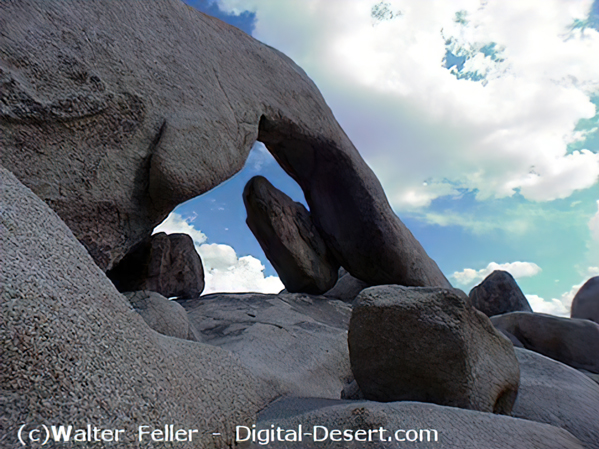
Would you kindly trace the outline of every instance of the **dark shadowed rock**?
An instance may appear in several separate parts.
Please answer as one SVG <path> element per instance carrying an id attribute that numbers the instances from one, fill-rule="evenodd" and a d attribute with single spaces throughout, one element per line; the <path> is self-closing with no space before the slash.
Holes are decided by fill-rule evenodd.
<path id="1" fill-rule="evenodd" d="M 516 402 L 512 411 L 512 416 L 548 424 L 565 429 L 586 445 L 587 449 L 599 449 L 599 386 L 583 374 L 570 367 L 534 352 L 523 349 L 515 349 L 520 365 L 520 386 Z"/>
<path id="2" fill-rule="evenodd" d="M 378 401 L 418 401 L 495 413 L 509 414 L 517 394 L 519 378 L 519 368 L 512 344 L 493 327 L 487 317 L 471 306 L 465 293 L 456 289 L 416 288 L 388 285 L 364 289 L 356 299 L 351 318 L 348 337 L 351 365 L 356 380 L 365 398 Z"/>
<path id="3" fill-rule="evenodd" d="M 229 350 L 238 356 L 241 361 L 255 376 L 268 384 L 273 396 L 289 395 L 339 398 L 340 391 L 351 376 L 347 343 L 347 330 L 351 309 L 347 303 L 322 297 L 302 294 L 243 294 L 214 294 L 202 296 L 199 300 L 178 301 L 187 311 L 191 322 L 202 341 Z"/>
<path id="4" fill-rule="evenodd" d="M 415 448 L 428 449 L 584 449 L 584 445 L 566 430 L 537 422 L 463 409 L 416 402 L 404 402 L 382 403 L 366 401 L 348 401 L 311 398 L 282 398 L 271 404 L 259 414 L 256 429 L 271 429 L 271 425 L 285 429 L 297 429 L 300 424 L 303 431 L 313 432 L 314 426 L 322 426 L 316 429 L 317 434 L 323 441 L 317 442 L 305 437 L 301 443 L 270 442 L 268 448 L 288 448 L 299 447 L 303 449 L 322 448 L 330 449 L 363 448 L 392 449 Z M 342 434 L 331 434 L 333 429 L 349 430 L 353 436 L 351 441 L 345 440 Z M 266 447 L 256 442 L 251 448 Z M 324 440 L 324 429 L 328 430 L 328 437 Z M 382 442 L 379 431 L 383 427 Z M 373 429 L 368 440 L 368 429 Z M 358 429 L 366 432 L 358 433 Z"/>
<path id="5" fill-rule="evenodd" d="M 354 276 L 372 284 L 397 283 L 408 285 L 449 286 L 447 279 L 392 210 L 377 178 L 342 130 L 313 82 L 289 58 L 229 25 L 202 14 L 178 0 L 155 0 L 151 2 L 67 0 L 57 1 L 24 0 L 0 3 L 0 76 L 2 83 L 0 106 L 0 162 L 57 211 L 103 269 L 109 269 L 160 223 L 175 206 L 216 186 L 241 169 L 256 138 L 263 141 L 282 167 L 301 185 L 316 226 L 338 260 Z"/>
<path id="6" fill-rule="evenodd" d="M 48 206 L 4 169 L 0 168 L 0 242 L 2 265 L 0 272 L 0 379 L 2 403 L 0 417 L 0 447 L 5 448 L 22 447 L 17 438 L 18 427 L 23 423 L 84 426 L 88 423 L 103 429 L 124 429 L 128 439 L 137 434 L 138 426 L 172 423 L 187 429 L 211 429 L 206 433 L 199 433 L 192 443 L 184 443 L 189 448 L 230 447 L 234 445 L 234 423 L 252 424 L 255 415 L 272 396 L 230 352 L 216 347 L 162 335 L 152 330 L 97 266 L 69 229 Z M 81 444 L 50 445 L 42 447 L 85 447 Z M 222 433 L 217 442 L 210 432 Z"/>
<path id="7" fill-rule="evenodd" d="M 469 296 L 472 305 L 490 317 L 496 315 L 518 311 L 533 312 L 526 298 L 511 274 L 505 271 L 496 270 L 484 279 L 483 282 L 475 287 L 470 291 Z"/>
<path id="8" fill-rule="evenodd" d="M 204 276 L 202 263 L 199 255 L 195 249 L 193 241 L 188 234 L 173 234 L 159 233 L 145 239 L 132 250 L 124 259 L 106 274 L 121 292 L 131 291 L 146 290 L 157 292 L 166 297 L 173 297 L 194 298 L 200 295 L 204 287 Z"/>
<path id="9" fill-rule="evenodd" d="M 246 223 L 260 244 L 266 256 L 270 261 L 289 292 L 296 293 L 300 292 L 314 294 L 324 293 L 332 287 L 337 280 L 337 273 L 339 266 L 314 225 L 308 211 L 302 204 L 295 202 L 285 194 L 277 189 L 265 177 L 257 176 L 249 180 L 244 189 L 243 198 L 247 214 Z"/>
<path id="10" fill-rule="evenodd" d="M 583 369 L 599 374 L 599 325 L 589 320 L 572 319 L 537 313 L 514 312 L 491 318 L 493 325 L 500 330 L 508 332 L 523 344 L 524 348 L 534 351 L 575 368 Z"/>
<path id="11" fill-rule="evenodd" d="M 346 302 L 351 303 L 362 290 L 369 287 L 370 285 L 356 278 L 341 268 L 339 271 L 339 278 L 334 286 L 329 290 L 323 294 L 324 296 L 337 299 Z"/>
<path id="12" fill-rule="evenodd" d="M 595 276 L 587 281 L 579 290 L 572 301 L 571 316 L 573 318 L 587 319 L 599 324 L 599 276 Z"/>
<path id="13" fill-rule="evenodd" d="M 190 324 L 189 319 L 185 310 L 181 305 L 174 301 L 168 299 L 158 293 L 151 291 L 138 291 L 134 292 L 127 292 L 123 295 L 129 300 L 135 311 L 139 313 L 147 324 L 156 331 L 164 335 L 195 341 L 199 340 L 195 330 Z"/>

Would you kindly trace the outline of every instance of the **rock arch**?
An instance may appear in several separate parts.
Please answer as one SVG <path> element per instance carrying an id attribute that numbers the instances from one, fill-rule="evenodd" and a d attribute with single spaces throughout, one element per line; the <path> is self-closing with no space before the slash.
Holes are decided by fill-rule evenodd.
<path id="1" fill-rule="evenodd" d="M 301 68 L 280 52 L 257 41 L 237 29 L 193 9 L 176 0 L 97 2 L 78 0 L 44 2 L 26 0 L 0 4 L 0 49 L 0 81 L 2 85 L 0 119 L 1 163 L 57 211 L 104 271 L 118 261 L 178 204 L 211 189 L 240 170 L 254 141 L 261 140 L 281 165 L 302 187 L 318 228 L 341 263 L 353 275 L 372 284 L 390 283 L 448 286 L 448 281 L 391 209 L 380 184 L 334 118 L 318 89 Z"/>

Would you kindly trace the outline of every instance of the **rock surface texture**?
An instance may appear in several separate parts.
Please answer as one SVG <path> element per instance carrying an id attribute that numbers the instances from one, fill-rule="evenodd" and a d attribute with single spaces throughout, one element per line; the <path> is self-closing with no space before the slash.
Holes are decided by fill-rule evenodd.
<path id="1" fill-rule="evenodd" d="M 287 429 L 297 429 L 299 425 L 311 432 L 314 426 L 321 426 L 329 430 L 334 429 L 348 430 L 363 441 L 345 441 L 336 434 L 332 440 L 330 432 L 326 440 L 319 442 L 304 439 L 303 443 L 269 443 L 268 448 L 293 448 L 300 444 L 303 449 L 321 448 L 334 449 L 357 448 L 398 449 L 402 448 L 445 449 L 585 449 L 584 445 L 572 435 L 563 429 L 527 420 L 426 403 L 410 402 L 381 403 L 366 401 L 348 401 L 307 398 L 283 398 L 269 405 L 258 417 L 257 429 L 270 429 L 271 424 Z M 357 434 L 358 429 L 376 429 L 382 428 L 387 431 L 382 434 L 386 440 L 381 443 L 378 431 L 372 434 L 370 443 L 367 434 Z M 318 428 L 318 437 L 322 438 L 324 434 L 323 428 Z M 433 429 L 437 431 L 438 440 L 434 441 Z M 260 448 L 265 446 L 254 444 L 251 448 Z M 416 440 L 409 443 L 408 438 Z M 332 441 L 336 438 L 342 441 Z"/>
<path id="2" fill-rule="evenodd" d="M 515 312 L 494 317 L 491 320 L 494 326 L 513 335 L 525 348 L 536 352 L 575 368 L 587 370 L 594 373 L 599 373 L 599 325 L 588 320 L 564 318 L 545 314 L 535 313 Z"/>
<path id="3" fill-rule="evenodd" d="M 350 306 L 343 302 L 322 297 L 299 294 L 215 294 L 203 296 L 200 300 L 181 301 L 202 341 L 229 350 L 238 356 L 253 375 L 268 384 L 274 398 L 281 395 L 312 396 L 338 399 L 344 385 L 351 376 L 347 343 L 347 330 L 351 312 Z"/>
<path id="4" fill-rule="evenodd" d="M 511 274 L 505 271 L 495 270 L 479 284 L 470 291 L 469 296 L 471 302 L 473 306 L 490 317 L 493 316 L 516 311 L 533 312 L 525 296 Z"/>
<path id="5" fill-rule="evenodd" d="M 599 275 L 588 280 L 579 290 L 572 301 L 571 316 L 573 318 L 586 319 L 599 323 Z"/>
<path id="6" fill-rule="evenodd" d="M 360 292 L 366 288 L 368 288 L 370 285 L 354 277 L 342 268 L 340 268 L 338 281 L 332 288 L 323 294 L 324 296 L 338 299 L 345 302 L 352 303 Z"/>
<path id="7" fill-rule="evenodd" d="M 121 292 L 144 290 L 154 291 L 168 298 L 173 297 L 192 298 L 199 297 L 204 287 L 204 273 L 201 259 L 194 246 L 193 240 L 186 234 L 176 234 L 157 233 L 139 243 L 116 267 L 106 273 Z"/>
<path id="8" fill-rule="evenodd" d="M 352 371 L 365 399 L 387 402 L 396 401 L 418 401 L 495 413 L 509 414 L 517 394 L 519 379 L 519 368 L 512 344 L 493 327 L 488 318 L 469 304 L 467 296 L 460 289 L 412 288 L 392 285 L 367 288 L 360 293 L 353 308 L 349 329 L 348 340 Z"/>
<path id="9" fill-rule="evenodd" d="M 2 257 L 0 309 L 0 380 L 2 403 L 0 418 L 0 448 L 22 447 L 17 439 L 18 423 L 43 423 L 47 425 L 92 424 L 105 429 L 125 429 L 129 439 L 126 447 L 136 446 L 137 425 L 155 424 L 159 427 L 173 423 L 189 429 L 210 429 L 184 446 L 196 448 L 233 446 L 235 423 L 252 423 L 256 412 L 265 405 L 267 392 L 245 367 L 229 351 L 195 342 L 164 336 L 150 329 L 94 262 L 69 229 L 49 207 L 5 170 L 0 167 L 0 245 Z M 148 440 L 138 447 L 154 447 Z M 216 441 L 210 432 L 221 432 Z"/>
<path id="10" fill-rule="evenodd" d="M 395 283 L 420 286 L 449 286 L 449 282 L 392 210 L 379 182 L 336 121 L 314 83 L 289 58 L 223 22 L 204 15 L 177 0 L 155 0 L 151 2 L 67 0 L 53 1 L 24 0 L 0 3 L 0 77 L 2 84 L 0 103 L 0 162 L 57 211 L 102 269 L 109 269 L 160 223 L 175 206 L 218 185 L 241 169 L 255 140 L 262 141 L 284 169 L 303 189 L 314 223 L 339 262 L 355 277 L 372 284 Z"/>
<path id="11" fill-rule="evenodd" d="M 553 425 L 564 429 L 568 431 L 586 445 L 587 449 L 599 449 L 599 386 L 583 374 L 570 367 L 534 352 L 523 349 L 515 349 L 519 361 L 521 374 L 520 385 L 516 402 L 512 411 L 512 416 Z"/>
<path id="12" fill-rule="evenodd" d="M 256 238 L 284 284 L 288 292 L 295 293 L 321 294 L 325 292 L 336 284 L 339 265 L 314 225 L 309 212 L 302 204 L 295 202 L 285 194 L 277 189 L 265 177 L 257 176 L 249 180 L 244 189 L 243 198 L 247 214 L 246 223 Z"/>
<path id="13" fill-rule="evenodd" d="M 190 324 L 189 319 L 185 310 L 181 305 L 174 301 L 172 301 L 155 292 L 149 291 L 137 291 L 135 292 L 127 292 L 123 294 L 129 301 L 136 312 L 140 314 L 149 327 L 164 335 L 195 341 L 199 340 L 195 330 Z"/>

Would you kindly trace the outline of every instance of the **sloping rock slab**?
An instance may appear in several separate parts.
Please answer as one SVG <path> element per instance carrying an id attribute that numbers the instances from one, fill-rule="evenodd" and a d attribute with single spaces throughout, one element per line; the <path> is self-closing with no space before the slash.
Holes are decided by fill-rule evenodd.
<path id="1" fill-rule="evenodd" d="M 568 366 L 543 356 L 537 353 L 523 349 L 516 349 L 516 354 L 520 363 L 520 386 L 516 402 L 512 411 L 512 416 L 553 425 L 564 429 L 568 431 L 586 445 L 587 449 L 599 449 L 599 386 L 583 374 Z"/>
<path id="2" fill-rule="evenodd" d="M 314 426 L 320 426 L 314 434 L 323 442 L 313 442 L 313 436 L 304 435 L 302 443 L 276 442 L 269 443 L 268 448 L 325 448 L 329 449 L 364 448 L 483 449 L 585 449 L 581 442 L 565 430 L 545 424 L 504 416 L 418 402 L 403 402 L 381 403 L 366 401 L 338 401 L 309 398 L 283 398 L 271 404 L 259 414 L 256 429 L 271 429 L 271 426 L 297 430 L 300 424 L 304 432 L 313 432 Z M 349 431 L 354 441 L 343 441 L 343 431 Z M 380 428 L 386 430 L 381 434 L 386 441 L 380 442 Z M 265 447 L 256 442 L 251 448 Z M 239 436 L 244 439 L 246 432 L 242 429 Z M 374 430 L 369 443 L 368 436 L 370 429 Z M 341 434 L 331 434 L 334 429 L 340 430 Z M 328 430 L 328 438 L 324 440 L 325 432 L 323 428 Z M 435 434 L 433 430 L 437 431 L 438 440 L 434 442 Z M 342 440 L 333 442 L 331 437 Z M 418 439 L 409 443 L 408 439 Z"/>
<path id="3" fill-rule="evenodd" d="M 599 323 L 599 276 L 595 276 L 587 281 L 579 290 L 574 297 L 572 302 L 571 313 L 571 318 L 587 319 Z"/>
<path id="4" fill-rule="evenodd" d="M 145 290 L 153 291 L 168 298 L 173 297 L 194 298 L 200 295 L 204 287 L 204 273 L 201 259 L 190 236 L 186 234 L 176 233 L 171 234 L 157 233 L 144 240 L 129 253 L 111 270 L 107 272 L 107 275 L 121 292 Z"/>
<path id="5" fill-rule="evenodd" d="M 599 324 L 588 320 L 564 318 L 551 315 L 536 313 L 515 312 L 492 317 L 491 321 L 495 327 L 512 335 L 523 344 L 524 348 L 534 351 L 578 369 L 584 369 L 594 373 L 599 373 Z"/>
<path id="6" fill-rule="evenodd" d="M 313 223 L 309 212 L 302 204 L 295 202 L 288 196 L 274 187 L 267 179 L 261 176 L 256 176 L 249 180 L 244 189 L 243 198 L 247 214 L 246 222 L 289 292 L 296 293 L 322 294 L 335 285 L 339 264 L 335 259 Z"/>
<path id="7" fill-rule="evenodd" d="M 135 292 L 125 292 L 124 296 L 129 300 L 135 311 L 139 313 L 147 324 L 156 331 L 164 335 L 195 341 L 199 340 L 194 327 L 191 326 L 186 312 L 181 305 L 174 301 L 168 299 L 158 293 L 150 291 L 137 291 Z"/>
<path id="8" fill-rule="evenodd" d="M 388 285 L 368 288 L 360 293 L 353 308 L 349 329 L 348 340 L 352 371 L 365 399 L 387 402 L 406 400 L 427 402 L 488 412 L 509 414 L 517 393 L 519 381 L 519 368 L 512 344 L 496 330 L 486 316 L 471 306 L 465 293 L 456 289 L 421 288 Z"/>
<path id="9" fill-rule="evenodd" d="M 316 296 L 289 293 L 276 295 L 268 294 L 215 294 L 203 296 L 197 301 L 179 301 L 186 310 L 202 341 L 227 349 L 236 354 L 249 370 L 257 377 L 269 384 L 273 394 L 338 398 L 345 383 L 351 376 L 347 343 L 347 328 L 352 308 L 343 302 Z"/>
<path id="10" fill-rule="evenodd" d="M 317 88 L 301 68 L 283 54 L 217 19 L 204 15 L 178 0 L 60 1 L 19 0 L 0 3 L 0 83 L 0 162 L 57 211 L 102 269 L 108 270 L 162 221 L 175 206 L 214 187 L 241 170 L 255 140 L 261 140 L 304 191 L 314 222 L 338 261 L 358 278 L 373 284 L 393 283 L 428 286 L 450 286 L 446 278 L 390 207 L 381 185 L 339 125 Z"/>
<path id="11" fill-rule="evenodd" d="M 2 402 L 0 420 L 0 446 L 4 448 L 22 447 L 16 438 L 20 424 L 72 425 L 84 429 L 89 424 L 107 429 L 126 429 L 123 447 L 137 447 L 137 426 L 175 424 L 181 428 L 200 430 L 184 445 L 191 448 L 230 447 L 233 443 L 235 422 L 252 423 L 255 414 L 271 396 L 243 365 L 228 351 L 208 345 L 164 336 L 150 329 L 122 295 L 118 292 L 67 227 L 50 208 L 5 170 L 0 167 L 0 246 L 2 259 L 0 309 L 0 396 Z M 138 447 L 150 447 L 152 443 L 146 440 Z M 214 437 L 211 432 L 221 432 L 221 437 Z"/>
<path id="12" fill-rule="evenodd" d="M 532 312 L 530 305 L 520 288 L 511 274 L 505 271 L 499 270 L 495 270 L 478 285 L 470 291 L 469 296 L 472 305 L 489 317 L 506 313 L 518 311 Z"/>

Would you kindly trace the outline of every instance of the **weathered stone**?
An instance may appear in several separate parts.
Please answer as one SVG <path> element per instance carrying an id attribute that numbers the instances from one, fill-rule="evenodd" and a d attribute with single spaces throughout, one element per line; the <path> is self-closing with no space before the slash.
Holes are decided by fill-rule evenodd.
<path id="1" fill-rule="evenodd" d="M 506 313 L 518 311 L 533 312 L 526 298 L 510 273 L 505 271 L 495 270 L 479 284 L 470 291 L 469 296 L 472 305 L 489 317 Z"/>
<path id="2" fill-rule="evenodd" d="M 193 241 L 188 234 L 175 234 L 157 233 L 145 239 L 120 261 L 113 269 L 108 271 L 107 275 L 121 292 L 145 290 L 154 291 L 168 298 L 173 297 L 192 298 L 199 297 L 204 287 L 204 275 L 202 263 L 199 255 L 195 249 Z"/>
<path id="3" fill-rule="evenodd" d="M 312 80 L 288 58 L 237 29 L 204 15 L 177 0 L 61 1 L 24 0 L 0 3 L 0 77 L 2 84 L 0 103 L 0 162 L 57 211 L 103 269 L 109 269 L 161 222 L 176 205 L 213 188 L 241 169 L 254 142 L 259 138 L 304 191 L 315 224 L 338 261 L 359 279 L 372 284 L 397 283 L 408 285 L 450 286 L 446 278 L 391 209 L 377 178 L 342 130 Z"/>
<path id="4" fill-rule="evenodd" d="M 486 316 L 471 306 L 465 293 L 458 289 L 416 288 L 389 285 L 368 288 L 360 293 L 353 308 L 349 329 L 348 340 L 352 371 L 365 398 L 378 401 L 419 401 L 489 412 L 509 414 L 518 390 L 519 368 L 512 344 L 494 328 Z"/>
<path id="5" fill-rule="evenodd" d="M 323 397 L 337 399 L 345 383 L 352 377 L 347 346 L 347 330 L 351 309 L 347 303 L 322 297 L 302 294 L 214 294 L 202 296 L 199 300 L 179 301 L 186 310 L 202 341 L 228 350 L 236 354 L 254 376 L 267 383 L 273 396 L 288 395 Z"/>
<path id="6" fill-rule="evenodd" d="M 171 301 L 158 293 L 151 291 L 136 291 L 134 292 L 127 292 L 123 295 L 129 300 L 135 311 L 139 313 L 147 324 L 156 331 L 164 335 L 195 341 L 200 341 L 195 330 L 190 324 L 187 313 L 183 307 L 175 301 Z"/>
<path id="7" fill-rule="evenodd" d="M 492 317 L 491 321 L 495 327 L 502 331 L 510 333 L 528 349 L 536 352 L 575 368 L 583 369 L 599 374 L 599 325 L 589 320 L 572 319 L 537 313 L 514 312 L 508 314 Z"/>
<path id="8" fill-rule="evenodd" d="M 339 278 L 336 284 L 329 290 L 322 295 L 324 296 L 338 299 L 345 302 L 351 303 L 362 290 L 369 287 L 370 285 L 354 277 L 342 268 L 339 269 Z"/>
<path id="9" fill-rule="evenodd" d="M 516 402 L 512 411 L 512 416 L 548 424 L 565 429 L 585 444 L 587 449 L 599 449 L 599 386 L 589 379 L 585 375 L 570 367 L 534 352 L 523 349 L 515 349 L 520 365 L 520 386 Z"/>
<path id="10" fill-rule="evenodd" d="M 271 404 L 259 414 L 256 430 L 271 429 L 271 425 L 285 429 L 297 429 L 301 425 L 304 432 L 313 432 L 316 425 L 317 438 L 324 440 L 315 442 L 309 437 L 304 437 L 302 443 L 270 442 L 268 448 L 290 448 L 294 447 L 336 449 L 356 448 L 399 449 L 409 447 L 427 449 L 584 449 L 584 445 L 566 430 L 537 422 L 463 409 L 416 402 L 404 402 L 382 403 L 366 401 L 349 401 L 308 398 L 282 398 Z M 333 429 L 350 430 L 353 441 L 344 440 L 343 434 L 331 434 Z M 251 448 L 266 447 L 256 442 Z M 324 429 L 328 429 L 328 437 L 324 439 Z M 379 428 L 384 430 L 381 442 Z"/>
<path id="11" fill-rule="evenodd" d="M 117 447 L 130 447 L 140 425 L 161 426 L 174 423 L 178 428 L 209 430 L 194 434 L 193 441 L 182 444 L 189 448 L 231 447 L 234 443 L 234 427 L 236 423 L 252 424 L 255 414 L 272 397 L 260 382 L 228 351 L 200 343 L 164 336 L 152 330 L 133 309 L 124 296 L 119 293 L 67 227 L 49 207 L 5 170 L 0 167 L 0 242 L 2 265 L 0 272 L 0 359 L 1 410 L 0 414 L 1 446 L 7 448 L 22 447 L 16 436 L 20 425 L 71 425 L 86 428 L 87 424 L 105 429 L 125 429 L 126 444 Z M 146 438 L 138 447 L 155 446 Z M 210 432 L 221 432 L 216 440 Z"/>
<path id="12" fill-rule="evenodd" d="M 571 318 L 587 319 L 599 324 L 599 276 L 595 276 L 587 281 L 579 290 L 573 298 L 571 309 Z"/>
<path id="13" fill-rule="evenodd" d="M 247 214 L 246 223 L 260 244 L 266 256 L 270 261 L 289 292 L 298 293 L 320 294 L 330 289 L 336 282 L 339 265 L 314 225 L 308 211 L 302 204 L 295 202 L 285 194 L 277 189 L 265 177 L 257 176 L 249 180 L 244 189 L 243 198 Z"/>

